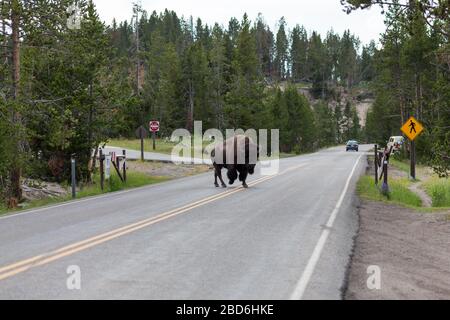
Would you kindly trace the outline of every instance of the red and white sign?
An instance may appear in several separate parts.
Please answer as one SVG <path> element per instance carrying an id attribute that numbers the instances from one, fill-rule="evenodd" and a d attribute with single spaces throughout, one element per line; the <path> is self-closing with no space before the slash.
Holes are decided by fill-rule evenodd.
<path id="1" fill-rule="evenodd" d="M 159 121 L 150 121 L 149 124 L 149 128 L 151 132 L 159 132 L 160 130 L 160 125 Z"/>

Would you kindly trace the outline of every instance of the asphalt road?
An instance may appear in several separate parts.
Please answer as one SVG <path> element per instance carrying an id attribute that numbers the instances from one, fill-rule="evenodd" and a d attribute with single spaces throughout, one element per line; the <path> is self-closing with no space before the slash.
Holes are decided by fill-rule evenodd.
<path id="1" fill-rule="evenodd" d="M 0 218 L 0 299 L 281 299 L 340 299 L 347 265 L 358 223 L 354 195 L 355 182 L 365 166 L 363 153 L 346 152 L 342 146 L 307 155 L 281 160 L 279 175 L 262 176 L 257 172 L 249 181 L 250 189 L 233 186 L 226 189 L 213 187 L 213 172 L 147 187 L 78 201 Z M 79 290 L 70 285 L 77 284 L 78 274 L 81 286 Z M 369 146 L 361 146 L 363 152 Z"/>

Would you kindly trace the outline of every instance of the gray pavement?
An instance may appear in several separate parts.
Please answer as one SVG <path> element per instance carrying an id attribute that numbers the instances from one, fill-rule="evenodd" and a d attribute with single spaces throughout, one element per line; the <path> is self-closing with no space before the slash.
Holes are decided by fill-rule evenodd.
<path id="1" fill-rule="evenodd" d="M 354 195 L 355 183 L 365 167 L 365 152 L 370 146 L 361 146 L 363 153 L 345 152 L 345 147 L 336 147 L 312 154 L 281 160 L 280 174 L 266 177 L 258 172 L 249 179 L 250 189 L 243 189 L 235 185 L 225 189 L 213 187 L 213 172 L 155 185 L 30 211 L 0 218 L 0 299 L 290 299 L 340 299 L 347 266 L 358 224 Z M 70 266 L 80 267 L 81 290 L 69 290 L 67 286 L 69 275 L 67 271 Z"/>

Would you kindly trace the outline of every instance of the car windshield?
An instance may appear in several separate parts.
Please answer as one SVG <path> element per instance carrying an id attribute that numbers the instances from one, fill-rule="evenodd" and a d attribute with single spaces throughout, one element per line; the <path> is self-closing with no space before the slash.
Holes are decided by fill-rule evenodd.
<path id="1" fill-rule="evenodd" d="M 351 140 L 350 142 L 349 140 L 347 144 L 358 144 L 358 142 L 356 141 Z"/>

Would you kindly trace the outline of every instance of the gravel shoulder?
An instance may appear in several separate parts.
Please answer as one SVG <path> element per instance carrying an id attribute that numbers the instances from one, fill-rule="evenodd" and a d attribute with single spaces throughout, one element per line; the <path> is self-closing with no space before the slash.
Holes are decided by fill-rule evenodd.
<path id="1" fill-rule="evenodd" d="M 190 176 L 207 172 L 212 170 L 211 166 L 205 165 L 201 165 L 179 164 L 159 162 L 147 161 L 144 162 L 140 161 L 127 161 L 127 165 L 128 169 L 133 171 L 143 173 L 151 176 L 155 176 L 171 178 L 180 178 Z"/>
<path id="2" fill-rule="evenodd" d="M 351 300 L 358 299 L 380 299 L 384 300 L 399 299 L 450 299 L 450 210 L 442 213 L 420 213 L 414 210 L 384 203 L 362 200 L 360 210 L 360 225 L 359 232 L 355 240 L 354 252 L 348 275 L 348 285 L 344 297 Z M 379 266 L 381 273 L 381 289 L 370 290 L 367 286 L 368 277 L 367 268 L 374 265 Z"/>

